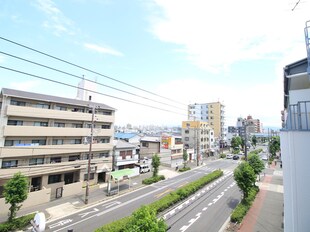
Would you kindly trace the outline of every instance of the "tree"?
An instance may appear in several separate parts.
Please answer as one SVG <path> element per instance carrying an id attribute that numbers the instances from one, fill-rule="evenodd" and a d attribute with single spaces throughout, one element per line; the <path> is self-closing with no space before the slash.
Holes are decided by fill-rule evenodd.
<path id="1" fill-rule="evenodd" d="M 257 139 L 255 135 L 253 135 L 252 140 L 252 144 L 254 147 L 255 148 L 257 143 Z"/>
<path id="2" fill-rule="evenodd" d="M 256 178 L 253 168 L 247 163 L 249 162 L 242 162 L 242 163 L 238 165 L 238 166 L 234 171 L 234 178 L 237 183 L 238 186 L 243 193 L 243 199 L 246 199 L 248 195 L 249 192 L 254 185 Z"/>
<path id="3" fill-rule="evenodd" d="M 255 153 L 251 153 L 248 158 L 248 162 L 251 167 L 253 168 L 255 175 L 259 175 L 262 171 L 264 168 L 264 162 L 260 159 L 259 155 Z"/>
<path id="4" fill-rule="evenodd" d="M 188 157 L 188 154 L 186 150 L 184 148 L 183 152 L 183 156 L 184 166 L 185 169 L 187 161 Z"/>
<path id="5" fill-rule="evenodd" d="M 164 220 L 162 219 L 157 219 L 155 210 L 151 208 L 148 206 L 142 206 L 132 214 L 130 223 L 129 224 L 124 231 L 129 232 L 135 231 L 144 232 L 164 232 L 167 230 L 167 226 Z"/>
<path id="6" fill-rule="evenodd" d="M 241 137 L 239 136 L 235 136 L 237 137 L 233 137 L 231 140 L 231 147 L 233 147 L 233 149 L 240 146 L 242 143 Z"/>
<path id="7" fill-rule="evenodd" d="M 270 141 L 269 144 L 269 151 L 272 155 L 274 158 L 276 154 L 276 152 L 280 151 L 280 137 L 278 136 L 273 136 Z"/>
<path id="8" fill-rule="evenodd" d="M 160 159 L 158 155 L 156 153 L 152 158 L 152 162 L 151 164 L 153 168 L 153 177 L 157 176 L 158 174 L 160 163 Z"/>
<path id="9" fill-rule="evenodd" d="M 20 203 L 27 199 L 28 193 L 28 181 L 27 177 L 26 177 L 19 172 L 14 174 L 13 178 L 8 181 L 4 186 L 4 192 L 3 192 L 5 199 L 5 203 L 9 203 L 11 205 L 9 209 L 10 211 L 9 217 L 8 220 L 11 221 L 15 218 L 17 212 L 20 208 L 22 206 Z"/>

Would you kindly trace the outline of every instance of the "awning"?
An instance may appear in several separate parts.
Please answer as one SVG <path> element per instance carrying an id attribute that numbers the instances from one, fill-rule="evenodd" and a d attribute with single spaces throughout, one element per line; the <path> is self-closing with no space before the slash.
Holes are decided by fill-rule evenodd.
<path id="1" fill-rule="evenodd" d="M 111 175 L 115 181 L 116 180 L 128 179 L 129 176 L 135 173 L 135 171 L 131 169 L 121 169 L 123 170 L 119 170 L 111 172 Z"/>

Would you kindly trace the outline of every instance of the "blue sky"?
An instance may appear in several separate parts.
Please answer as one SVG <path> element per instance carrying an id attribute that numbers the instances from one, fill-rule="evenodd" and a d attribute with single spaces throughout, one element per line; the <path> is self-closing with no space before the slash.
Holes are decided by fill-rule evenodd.
<path id="1" fill-rule="evenodd" d="M 292 10 L 297 1 L 279 0 L 269 1 L 265 0 L 255 1 L 238 0 L 234 1 L 184 0 L 55 0 L 2 0 L 0 12 L 0 37 L 14 41 L 130 84 L 183 103 L 182 105 L 143 92 L 17 46 L 2 39 L 0 41 L 0 66 L 14 69 L 77 86 L 79 79 L 27 63 L 13 58 L 2 53 L 7 53 L 56 68 L 64 71 L 109 85 L 182 108 L 173 108 L 99 86 L 95 89 L 100 92 L 180 113 L 176 114 L 145 107 L 103 96 L 97 96 L 97 100 L 117 109 L 116 116 L 116 124 L 121 125 L 128 123 L 135 125 L 151 124 L 156 125 L 181 125 L 181 121 L 186 119 L 186 105 L 190 103 L 200 103 L 220 101 L 226 106 L 226 125 L 234 125 L 237 117 L 250 115 L 261 120 L 264 127 L 281 127 L 280 112 L 283 106 L 283 89 L 282 70 L 285 65 L 306 57 L 303 29 L 306 21 L 310 19 L 308 14 L 310 6 L 309 1 L 302 1 Z M 56 84 L 0 68 L 0 86 L 72 98 L 76 98 L 76 89 Z"/>

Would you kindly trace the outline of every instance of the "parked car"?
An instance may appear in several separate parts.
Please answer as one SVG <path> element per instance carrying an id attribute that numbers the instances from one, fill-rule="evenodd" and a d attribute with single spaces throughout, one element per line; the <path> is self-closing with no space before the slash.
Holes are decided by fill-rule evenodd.
<path id="1" fill-rule="evenodd" d="M 238 155 L 234 155 L 233 158 L 233 160 L 238 160 L 239 158 L 239 156 Z"/>
<path id="2" fill-rule="evenodd" d="M 233 158 L 233 154 L 227 154 L 226 158 L 228 159 L 232 159 Z"/>

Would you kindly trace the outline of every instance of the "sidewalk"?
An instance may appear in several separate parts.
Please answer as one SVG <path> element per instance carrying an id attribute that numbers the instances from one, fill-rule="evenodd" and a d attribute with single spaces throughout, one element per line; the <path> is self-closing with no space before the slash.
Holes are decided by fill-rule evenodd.
<path id="1" fill-rule="evenodd" d="M 270 167 L 265 169 L 265 176 L 263 175 L 260 183 L 259 184 L 260 190 L 250 210 L 247 214 L 242 223 L 238 231 L 241 232 L 283 232 L 282 222 L 283 223 L 283 185 L 283 173 L 278 162 L 277 166 L 273 163 Z"/>

